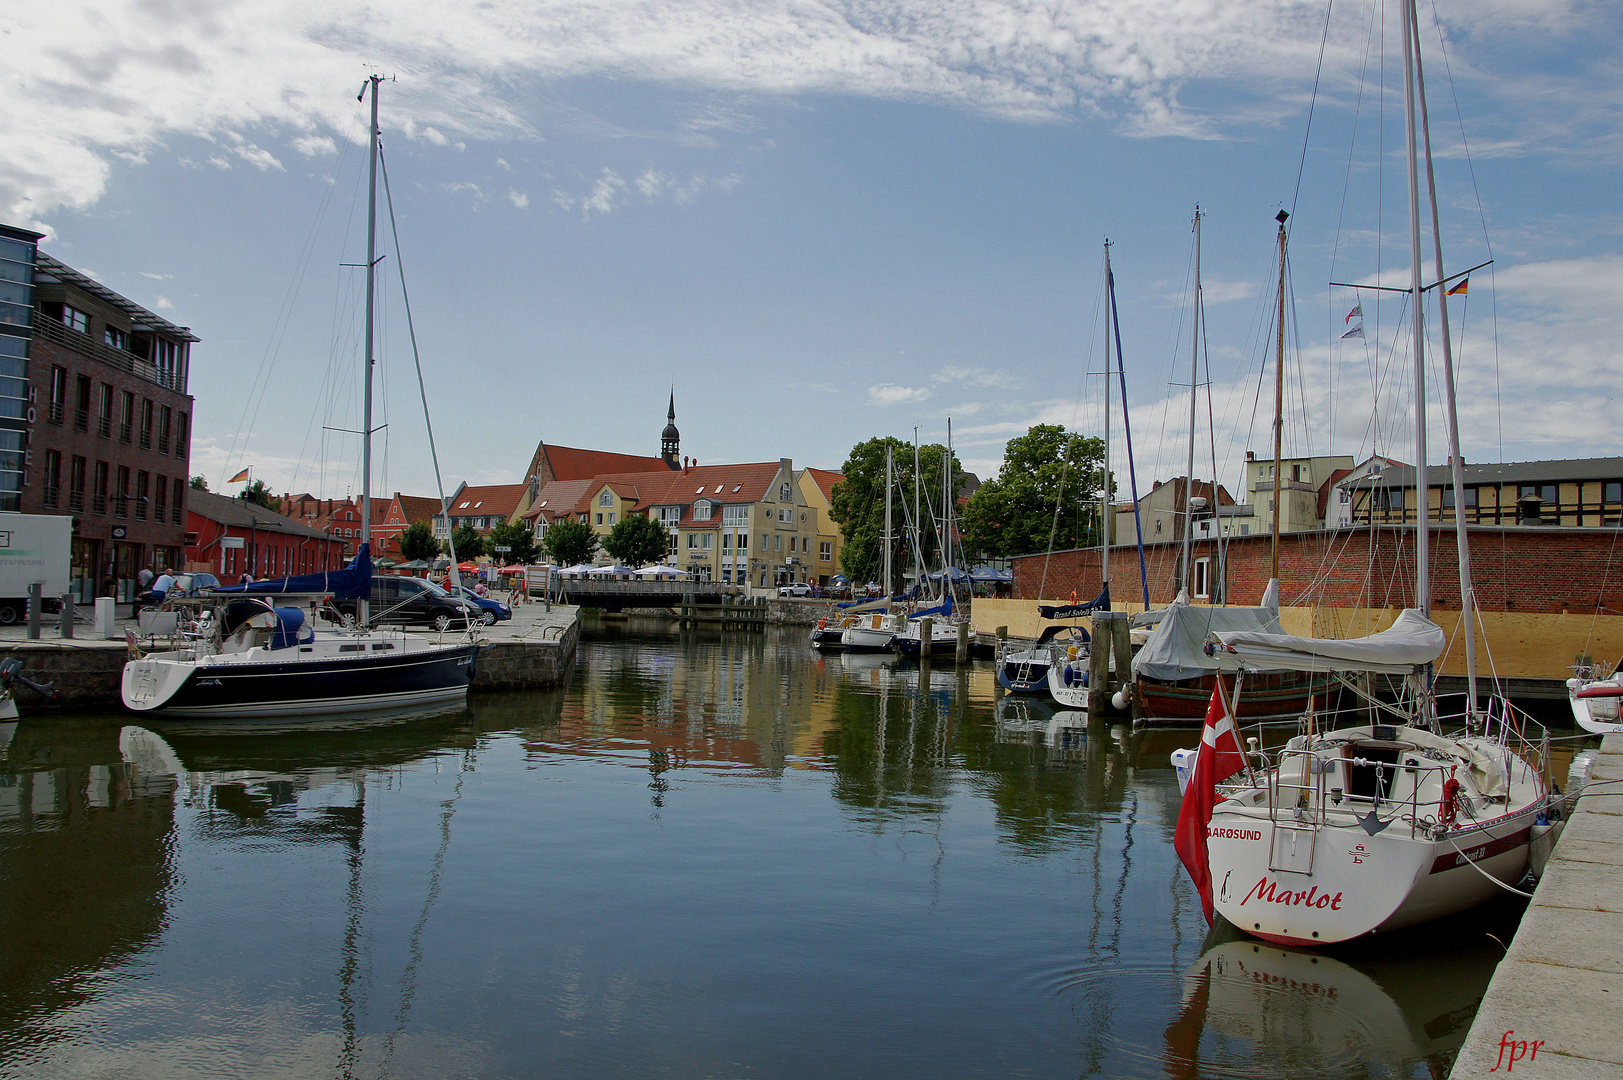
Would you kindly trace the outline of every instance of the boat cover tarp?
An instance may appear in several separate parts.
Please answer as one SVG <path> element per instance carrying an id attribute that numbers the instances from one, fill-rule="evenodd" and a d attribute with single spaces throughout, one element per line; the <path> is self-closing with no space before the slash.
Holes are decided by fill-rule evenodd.
<path id="1" fill-rule="evenodd" d="M 268 579 L 213 589 L 213 593 L 262 595 L 331 595 L 334 600 L 354 600 L 369 597 L 373 573 L 373 566 L 368 545 L 363 544 L 348 566 L 341 570 L 328 572 Z"/>
<path id="2" fill-rule="evenodd" d="M 1094 599 L 1085 603 L 1065 606 L 1039 605 L 1038 610 L 1040 616 L 1045 619 L 1058 619 L 1069 618 L 1096 610 L 1109 610 L 1111 606 L 1108 583 L 1106 584 L 1099 595 Z"/>
<path id="3" fill-rule="evenodd" d="M 1241 666 L 1239 658 L 1231 655 L 1209 656 L 1205 651 L 1207 635 L 1214 632 L 1249 632 L 1284 635 L 1277 610 L 1267 607 L 1218 607 L 1175 604 L 1167 610 L 1131 663 L 1134 674 L 1166 681 L 1199 678 L 1218 670 L 1237 671 Z M 1286 664 L 1272 667 L 1290 667 Z"/>
<path id="4" fill-rule="evenodd" d="M 1264 628 L 1213 628 L 1217 638 L 1232 651 L 1222 654 L 1250 668 L 1287 669 L 1307 671 L 1356 671 L 1404 675 L 1442 656 L 1447 640 L 1442 628 L 1415 609 L 1405 609 L 1388 629 L 1362 638 L 1346 639 L 1296 637 Z"/>
<path id="5" fill-rule="evenodd" d="M 891 605 L 891 599 L 881 597 L 874 599 L 856 602 L 849 602 L 837 603 L 837 607 L 845 611 L 853 613 L 859 613 L 877 611 L 888 611 Z"/>
<path id="6" fill-rule="evenodd" d="M 289 648 L 299 644 L 308 644 L 314 640 L 313 628 L 306 625 L 305 615 L 301 609 L 290 607 L 278 607 L 274 609 L 276 621 L 269 648 L 273 650 Z"/>

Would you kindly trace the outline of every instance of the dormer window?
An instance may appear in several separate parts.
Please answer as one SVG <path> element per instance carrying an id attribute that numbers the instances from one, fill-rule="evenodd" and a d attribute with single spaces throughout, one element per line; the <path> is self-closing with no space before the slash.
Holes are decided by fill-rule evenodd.
<path id="1" fill-rule="evenodd" d="M 705 521 L 710 520 L 712 513 L 712 508 L 713 504 L 708 500 L 697 500 L 693 505 L 693 519 Z"/>
<path id="2" fill-rule="evenodd" d="M 603 507 L 608 507 L 613 505 L 613 492 L 606 488 L 601 493 L 599 499 L 599 505 Z"/>

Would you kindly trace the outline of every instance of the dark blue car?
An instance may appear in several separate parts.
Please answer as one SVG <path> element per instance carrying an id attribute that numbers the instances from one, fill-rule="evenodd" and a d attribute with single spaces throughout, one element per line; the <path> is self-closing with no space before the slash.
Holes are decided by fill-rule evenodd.
<path id="1" fill-rule="evenodd" d="M 512 615 L 511 609 L 506 604 L 489 597 L 480 597 L 471 589 L 465 586 L 460 586 L 460 595 L 480 608 L 483 613 L 482 621 L 484 625 L 491 625 L 498 621 L 511 619 Z"/>

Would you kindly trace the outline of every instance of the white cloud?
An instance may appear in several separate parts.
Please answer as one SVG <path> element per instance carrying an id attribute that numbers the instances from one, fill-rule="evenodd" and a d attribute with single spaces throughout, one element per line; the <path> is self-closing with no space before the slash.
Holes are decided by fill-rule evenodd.
<path id="1" fill-rule="evenodd" d="M 158 281 L 169 280 L 173 278 L 173 274 L 163 274 L 147 272 L 141 272 L 141 276 Z"/>
<path id="2" fill-rule="evenodd" d="M 337 147 L 333 137 L 321 135 L 304 135 L 295 138 L 292 143 L 295 150 L 304 156 L 313 157 L 331 155 L 337 153 Z"/>
<path id="3" fill-rule="evenodd" d="M 588 193 L 578 200 L 583 219 L 589 219 L 593 214 L 604 215 L 612 213 L 615 208 L 616 200 L 627 192 L 627 183 L 611 168 L 604 168 Z"/>
<path id="4" fill-rule="evenodd" d="M 540 138 L 535 83 L 603 75 L 702 91 L 711 103 L 680 122 L 694 140 L 750 127 L 740 102 L 766 95 L 836 94 L 939 103 L 1025 121 L 1101 113 L 1135 134 L 1214 137 L 1236 123 L 1273 123 L 1301 111 L 1301 84 L 1312 72 L 1324 16 L 1317 0 L 1093 0 L 1084 4 L 1040 4 L 1022 0 L 564 0 L 540 6 L 509 0 L 458 0 L 381 8 L 354 0 L 274 0 L 207 4 L 162 0 L 117 4 L 67 1 L 8 10 L 7 77 L 0 85 L 0 215 L 21 224 L 99 199 L 115 155 L 137 163 L 174 135 L 214 139 L 261 169 L 281 168 L 271 152 L 246 141 L 248 132 L 281 135 L 298 154 L 325 154 L 334 136 L 352 137 L 363 65 L 381 61 L 400 81 L 388 83 L 384 101 L 391 124 L 430 144 L 462 148 L 468 139 Z M 1614 118 L 1616 75 L 1604 67 L 1619 41 L 1608 5 L 1564 0 L 1492 0 L 1443 6 L 1453 72 L 1503 118 L 1480 145 L 1523 154 L 1533 147 L 1573 154 L 1623 155 Z M 1320 98 L 1352 97 L 1362 60 L 1360 11 L 1336 9 Z M 1581 38 L 1596 59 L 1537 77 L 1495 61 L 1519 55 L 1531 19 L 1539 27 L 1541 48 Z M 1200 95 L 1232 104 L 1203 111 L 1183 102 L 1194 84 L 1241 92 Z"/>
<path id="5" fill-rule="evenodd" d="M 155 307 L 158 311 L 173 309 L 173 303 L 165 296 L 160 295 L 156 298 Z"/>
<path id="6" fill-rule="evenodd" d="M 531 201 L 526 193 L 511 189 L 507 192 L 507 197 L 514 206 L 520 209 L 527 209 Z"/>
<path id="7" fill-rule="evenodd" d="M 1018 381 L 1006 373 L 987 369 L 949 365 L 943 367 L 932 375 L 932 381 L 939 384 L 957 384 L 972 387 L 992 387 L 1013 385 Z"/>
<path id="8" fill-rule="evenodd" d="M 887 406 L 922 401 L 931 396 L 932 392 L 928 387 L 913 388 L 888 384 L 868 387 L 868 404 L 873 405 Z"/>

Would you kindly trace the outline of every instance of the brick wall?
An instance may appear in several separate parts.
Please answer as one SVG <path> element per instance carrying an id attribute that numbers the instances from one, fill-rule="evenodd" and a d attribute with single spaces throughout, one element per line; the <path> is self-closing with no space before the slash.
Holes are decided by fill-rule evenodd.
<path id="1" fill-rule="evenodd" d="M 1623 611 L 1623 549 L 1616 529 L 1529 527 L 1475 527 L 1470 530 L 1473 576 L 1480 610 L 1547 614 Z M 1280 546 L 1281 603 L 1342 607 L 1400 608 L 1414 605 L 1413 529 L 1361 529 L 1283 534 Z M 1092 598 L 1100 589 L 1100 552 L 1095 548 L 1021 557 L 1014 560 L 1014 596 L 1019 599 Z M 1259 603 L 1271 572 L 1270 537 L 1234 537 L 1225 543 L 1229 603 Z M 1451 527 L 1430 533 L 1431 599 L 1437 609 L 1459 610 L 1460 595 L 1455 533 Z M 1137 547 L 1122 546 L 1111 552 L 1112 597 L 1118 607 L 1143 601 Z M 1157 544 L 1145 546 L 1152 607 L 1172 600 L 1179 545 Z M 1192 545 L 1193 557 L 1216 559 L 1216 543 L 1207 541 Z"/>

